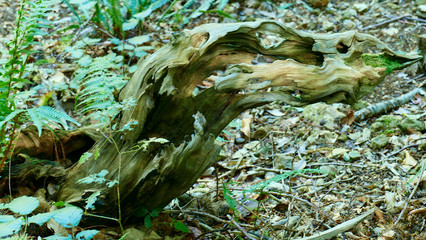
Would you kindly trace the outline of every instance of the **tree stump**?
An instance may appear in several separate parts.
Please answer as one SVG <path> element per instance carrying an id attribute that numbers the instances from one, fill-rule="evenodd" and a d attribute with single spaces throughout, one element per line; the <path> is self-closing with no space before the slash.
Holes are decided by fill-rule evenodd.
<path id="1" fill-rule="evenodd" d="M 89 194 L 100 190 L 95 212 L 110 216 L 117 215 L 117 191 L 102 184 L 76 184 L 77 180 L 104 170 L 110 172 L 104 177 L 110 180 L 119 180 L 120 203 L 123 214 L 131 214 L 137 208 L 151 209 L 165 206 L 174 198 L 188 190 L 204 171 L 216 161 L 220 148 L 214 141 L 228 123 L 245 110 L 276 101 L 297 106 L 301 106 L 319 101 L 352 103 L 371 92 L 390 71 L 404 67 L 419 59 L 417 55 L 396 53 L 375 37 L 353 31 L 333 34 L 314 34 L 296 30 L 274 21 L 261 21 L 226 24 L 209 24 L 185 31 L 155 53 L 138 63 L 138 70 L 119 94 L 120 101 L 131 98 L 136 100 L 135 106 L 122 112 L 115 120 L 120 129 L 136 119 L 138 123 L 131 131 L 110 134 L 97 141 L 90 151 L 93 155 L 84 162 L 80 162 L 70 170 L 60 189 L 57 199 L 71 203 L 82 203 Z M 142 148 L 140 142 L 155 137 L 167 139 L 168 143 L 151 142 Z M 214 85 L 199 92 L 195 91 L 198 85 L 208 78 Z"/>

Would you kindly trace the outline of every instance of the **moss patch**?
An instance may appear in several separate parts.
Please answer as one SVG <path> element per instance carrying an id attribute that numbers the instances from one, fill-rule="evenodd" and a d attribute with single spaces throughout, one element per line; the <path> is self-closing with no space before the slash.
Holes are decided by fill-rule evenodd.
<path id="1" fill-rule="evenodd" d="M 386 73 L 390 74 L 393 70 L 401 68 L 403 65 L 404 61 L 397 58 L 389 55 L 387 54 L 381 54 L 377 55 L 363 54 L 362 57 L 363 60 L 366 65 L 374 67 L 386 67 Z"/>

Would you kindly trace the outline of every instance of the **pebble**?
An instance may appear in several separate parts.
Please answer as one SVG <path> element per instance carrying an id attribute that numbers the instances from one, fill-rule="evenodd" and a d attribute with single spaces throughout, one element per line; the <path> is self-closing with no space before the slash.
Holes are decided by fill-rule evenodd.
<path id="1" fill-rule="evenodd" d="M 348 19 L 344 20 L 343 23 L 344 28 L 345 28 L 349 30 L 354 28 L 355 27 L 355 23 L 352 21 Z"/>
<path id="2" fill-rule="evenodd" d="M 388 137 L 384 134 L 381 134 L 371 139 L 370 146 L 374 149 L 380 149 L 386 146 L 389 142 L 389 141 Z"/>
<path id="3" fill-rule="evenodd" d="M 334 30 L 335 24 L 334 24 L 331 22 L 327 20 L 323 20 L 325 21 L 322 21 L 322 28 L 326 31 L 330 31 Z"/>
<path id="4" fill-rule="evenodd" d="M 357 12 L 353 9 L 348 9 L 343 12 L 343 16 L 342 19 L 348 19 L 354 17 L 358 16 L 357 15 Z"/>
<path id="5" fill-rule="evenodd" d="M 426 4 L 424 5 L 419 5 L 417 8 L 416 15 L 421 18 L 426 18 Z"/>
<path id="6" fill-rule="evenodd" d="M 353 6 L 355 10 L 359 13 L 364 13 L 368 10 L 369 6 L 368 4 L 362 3 L 355 3 Z"/>

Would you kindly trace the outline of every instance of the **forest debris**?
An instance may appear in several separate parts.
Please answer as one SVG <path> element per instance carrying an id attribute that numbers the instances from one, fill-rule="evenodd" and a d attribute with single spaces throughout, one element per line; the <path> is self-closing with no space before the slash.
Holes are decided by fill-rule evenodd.
<path id="1" fill-rule="evenodd" d="M 354 4 L 353 5 L 354 9 L 359 13 L 363 13 L 367 11 L 369 9 L 369 5 L 365 3 L 356 3 Z"/>
<path id="2" fill-rule="evenodd" d="M 345 116 L 344 114 L 340 112 L 332 106 L 329 105 L 324 103 L 317 103 L 306 106 L 303 111 L 303 116 L 317 124 L 323 125 L 329 129 L 333 129 L 338 126 L 337 125 L 338 121 Z"/>
<path id="3" fill-rule="evenodd" d="M 425 127 L 426 128 L 424 123 L 415 119 L 408 118 L 404 118 L 400 123 L 399 121 L 398 126 L 404 134 L 405 133 L 411 134 L 425 131 Z"/>
<path id="4" fill-rule="evenodd" d="M 386 146 L 389 142 L 389 138 L 384 134 L 379 134 L 379 135 L 371 139 L 371 141 L 370 146 L 374 149 L 380 149 Z"/>
<path id="5" fill-rule="evenodd" d="M 376 132 L 382 131 L 395 129 L 400 121 L 402 120 L 402 117 L 398 116 L 390 115 L 383 115 L 374 122 L 371 126 L 371 131 L 375 133 Z"/>
<path id="6" fill-rule="evenodd" d="M 330 239 L 335 236 L 352 228 L 356 226 L 358 223 L 363 221 L 371 215 L 375 210 L 375 208 L 373 208 L 359 216 L 355 218 L 348 221 L 342 223 L 326 231 L 316 234 L 313 235 L 309 237 L 294 239 L 297 240 L 321 240 Z"/>
<path id="7" fill-rule="evenodd" d="M 405 157 L 402 164 L 402 167 L 406 169 L 407 171 L 416 166 L 418 162 L 413 158 L 407 150 L 404 150 Z"/>

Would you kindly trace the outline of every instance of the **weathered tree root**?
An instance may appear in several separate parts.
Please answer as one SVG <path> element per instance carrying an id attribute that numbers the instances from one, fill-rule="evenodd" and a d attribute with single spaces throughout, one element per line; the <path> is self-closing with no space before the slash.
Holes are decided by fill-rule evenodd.
<path id="1" fill-rule="evenodd" d="M 133 108 L 123 111 L 116 121 L 120 128 L 135 120 L 139 121 L 134 129 L 125 133 L 114 133 L 98 141 L 90 151 L 94 155 L 85 162 L 78 163 L 69 173 L 61 187 L 57 200 L 83 204 L 85 197 L 94 192 L 100 191 L 95 211 L 108 215 L 114 215 L 117 211 L 117 197 L 119 193 L 122 214 L 131 214 L 138 208 L 152 209 L 163 206 L 190 188 L 202 173 L 217 160 L 220 147 L 215 144 L 215 139 L 228 124 L 244 110 L 277 101 L 299 106 L 320 101 L 333 102 L 353 102 L 368 94 L 383 80 L 389 69 L 383 62 L 392 64 L 392 69 L 402 68 L 419 59 L 419 55 L 397 54 L 376 38 L 353 31 L 334 34 L 314 34 L 296 30 L 274 21 L 263 21 L 229 24 L 207 24 L 185 32 L 152 55 L 140 62 L 137 71 L 120 93 L 119 100 L 134 98 L 137 102 Z M 75 181 L 102 170 L 108 170 L 107 180 L 119 180 L 119 192 L 102 184 L 82 185 Z M 167 144 L 153 143 L 142 149 L 139 142 L 154 137 L 160 137 L 169 140 Z M 206 78 L 214 79 L 214 86 L 196 94 L 195 88 Z M 277 36 L 277 44 L 266 45 L 262 35 Z M 365 52 L 370 46 L 384 53 L 366 58 Z M 260 55 L 270 59 L 264 62 L 256 61 Z"/>

